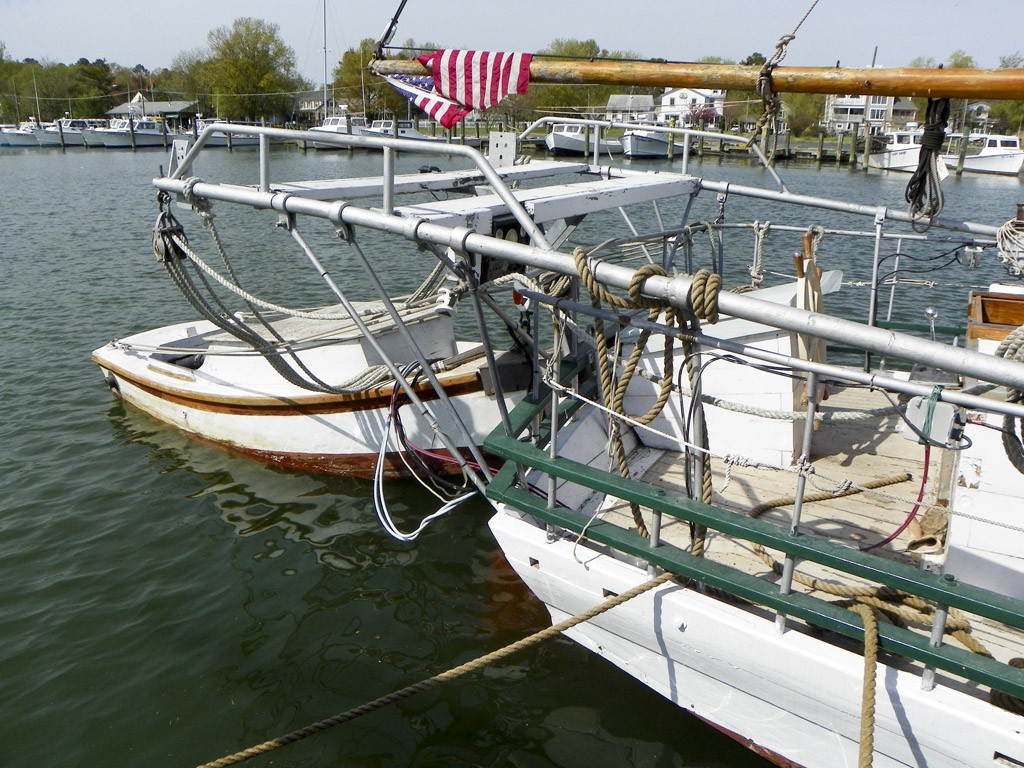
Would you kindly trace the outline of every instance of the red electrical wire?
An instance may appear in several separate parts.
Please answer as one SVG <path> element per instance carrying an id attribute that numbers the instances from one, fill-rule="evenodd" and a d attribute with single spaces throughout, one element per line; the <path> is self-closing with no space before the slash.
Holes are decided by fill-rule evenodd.
<path id="1" fill-rule="evenodd" d="M 905 520 L 896 531 L 884 539 L 872 545 L 860 548 L 860 551 L 866 552 L 872 550 L 890 543 L 898 537 L 910 524 L 916 516 L 920 508 L 925 492 L 928 475 L 930 456 L 930 444 L 925 442 L 924 464 L 920 489 L 915 505 Z"/>

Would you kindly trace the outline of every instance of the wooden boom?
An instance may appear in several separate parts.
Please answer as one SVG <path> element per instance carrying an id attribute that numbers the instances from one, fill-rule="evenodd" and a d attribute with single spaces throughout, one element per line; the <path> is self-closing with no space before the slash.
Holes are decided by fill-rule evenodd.
<path id="1" fill-rule="evenodd" d="M 963 69 L 802 68 L 777 66 L 772 72 L 772 88 L 774 92 L 898 96 L 914 96 L 938 98 L 980 98 L 998 100 L 1024 100 L 1024 69 L 989 70 Z M 565 83 L 755 90 L 760 67 L 756 66 L 638 61 L 597 61 L 540 59 L 533 58 L 530 68 L 530 81 L 536 83 Z M 417 60 L 390 60 L 375 61 L 371 67 L 376 74 L 424 74 L 428 72 Z"/>

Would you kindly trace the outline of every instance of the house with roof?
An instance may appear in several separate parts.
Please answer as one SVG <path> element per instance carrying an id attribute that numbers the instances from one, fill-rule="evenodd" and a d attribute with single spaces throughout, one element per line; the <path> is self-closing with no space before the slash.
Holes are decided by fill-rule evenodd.
<path id="1" fill-rule="evenodd" d="M 710 129 L 721 128 L 726 92 L 719 89 L 705 89 L 675 88 L 666 90 L 661 96 L 655 119 L 658 124 L 666 124 L 673 120 L 677 126 L 703 126 Z"/>
<path id="2" fill-rule="evenodd" d="M 871 135 L 878 135 L 903 128 L 917 120 L 917 107 L 911 98 L 874 95 L 829 95 L 826 100 L 822 126 L 828 134 L 847 133 L 863 133 L 866 124 Z"/>
<path id="3" fill-rule="evenodd" d="M 633 122 L 652 122 L 654 118 L 654 97 L 648 94 L 614 94 L 609 97 L 607 105 L 605 119 L 610 121 Z"/>
<path id="4" fill-rule="evenodd" d="M 139 91 L 131 100 L 109 110 L 105 113 L 112 118 L 125 118 L 131 115 L 140 116 L 159 117 L 170 123 L 187 124 L 193 121 L 197 112 L 197 104 L 193 101 L 149 101 Z"/>

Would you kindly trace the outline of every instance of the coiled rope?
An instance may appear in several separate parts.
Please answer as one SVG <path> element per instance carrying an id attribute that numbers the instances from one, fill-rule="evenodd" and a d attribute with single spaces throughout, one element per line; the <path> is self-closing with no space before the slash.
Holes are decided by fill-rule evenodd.
<path id="1" fill-rule="evenodd" d="M 576 269 L 590 296 L 592 305 L 598 309 L 603 302 L 621 309 L 648 308 L 648 320 L 654 323 L 664 311 L 664 324 L 671 328 L 677 325 L 677 311 L 665 302 L 652 300 L 642 295 L 641 288 L 647 277 L 667 275 L 661 266 L 647 263 L 635 272 L 627 289 L 628 299 L 608 291 L 595 277 L 589 266 L 586 252 L 578 246 L 573 253 Z M 602 396 L 608 404 L 609 410 L 617 415 L 625 415 L 624 402 L 627 389 L 645 350 L 651 331 L 643 329 L 619 378 L 617 385 L 613 384 L 612 367 L 609 360 L 604 321 L 595 317 L 595 336 Z M 702 269 L 694 276 L 690 291 L 690 305 L 695 316 L 713 323 L 718 321 L 718 294 L 721 283 L 721 276 Z M 673 390 L 674 345 L 667 339 L 663 354 L 662 375 L 657 399 L 645 415 L 628 417 L 635 422 L 646 426 L 659 415 L 670 398 Z M 609 426 L 609 441 L 612 455 L 621 477 L 629 479 L 628 458 L 621 438 L 619 418 L 611 418 Z M 628 502 L 639 535 L 646 537 L 650 535 L 636 502 Z M 712 490 L 710 465 L 705 461 L 702 485 L 702 501 L 710 503 Z M 692 389 L 694 372 L 689 342 L 683 342 Z M 703 552 L 703 542 L 695 542 L 694 553 Z"/>
<path id="2" fill-rule="evenodd" d="M 925 122 L 919 153 L 918 167 L 911 176 L 905 191 L 905 198 L 909 206 L 909 213 L 912 218 L 914 229 L 920 232 L 929 227 L 928 223 L 921 227 L 921 222 L 939 214 L 944 206 L 944 199 L 941 187 L 940 176 L 941 151 L 945 138 L 945 132 L 950 112 L 950 99 L 928 99 Z"/>
<path id="3" fill-rule="evenodd" d="M 1006 222 L 997 229 L 996 239 L 999 255 L 1010 276 L 1019 278 L 1024 276 L 1024 239 L 1024 221 L 1015 219 Z"/>
<path id="4" fill-rule="evenodd" d="M 207 763 L 203 764 L 197 768 L 223 768 L 275 750 L 317 734 L 410 697 L 423 691 L 483 668 L 490 664 L 504 659 L 520 650 L 536 645 L 606 612 L 673 579 L 675 574 L 666 572 L 619 595 L 610 597 L 598 605 L 588 610 L 495 651 L 351 709 L 284 735 Z"/>

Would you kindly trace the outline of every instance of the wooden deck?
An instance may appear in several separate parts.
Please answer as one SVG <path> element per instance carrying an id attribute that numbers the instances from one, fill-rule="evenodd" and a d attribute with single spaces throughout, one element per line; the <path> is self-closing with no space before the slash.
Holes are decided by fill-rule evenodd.
<path id="1" fill-rule="evenodd" d="M 813 473 L 808 475 L 798 531 L 854 548 L 868 547 L 882 541 L 902 526 L 916 504 L 924 469 L 924 446 L 896 430 L 901 418 L 894 413 L 858 421 L 824 421 L 814 433 L 811 452 Z M 763 467 L 726 466 L 721 459 L 712 458 L 713 505 L 745 515 L 762 506 L 770 506 L 757 516 L 787 529 L 791 526 L 798 475 L 795 470 Z M 926 568 L 940 564 L 947 521 L 946 507 L 951 465 L 943 450 L 932 449 L 923 501 L 914 521 L 891 542 L 870 550 L 882 558 Z M 705 557 L 776 583 L 781 580 L 752 544 L 712 531 L 707 534 Z M 633 455 L 647 454 L 637 480 L 677 493 L 686 494 L 685 464 L 681 453 L 641 447 Z M 999 660 L 1006 661 L 1024 651 L 1024 633 L 971 615 L 971 634 Z M 890 404 L 881 393 L 859 388 L 834 389 L 819 411 L 826 415 L 878 409 Z M 872 585 L 811 562 L 797 562 L 793 589 L 835 602 L 845 600 L 844 595 L 824 593 L 798 581 L 801 576 L 850 587 Z M 689 525 L 665 516 L 660 531 L 663 540 L 685 549 L 691 545 Z M 634 525 L 627 504 L 610 498 L 603 501 L 601 519 L 630 529 Z M 821 500 L 812 500 L 812 494 L 827 495 L 843 490 L 848 480 L 855 488 L 874 481 L 892 481 L 874 491 L 863 491 Z M 766 553 L 778 563 L 781 553 Z M 643 511 L 650 528 L 650 510 Z"/>

